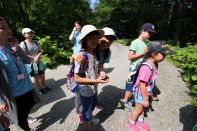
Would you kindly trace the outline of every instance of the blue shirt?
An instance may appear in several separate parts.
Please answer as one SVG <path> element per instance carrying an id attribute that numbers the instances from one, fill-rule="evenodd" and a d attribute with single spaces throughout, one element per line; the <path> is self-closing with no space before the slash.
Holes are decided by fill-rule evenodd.
<path id="1" fill-rule="evenodd" d="M 19 56 L 13 56 L 13 55 L 9 46 L 1 46 L 0 49 L 0 58 L 3 64 L 3 66 L 7 74 L 8 79 L 10 86 L 9 85 L 11 93 L 15 96 L 13 97 L 16 97 L 22 95 L 33 89 L 33 86 L 31 81 L 24 64 Z M 22 74 L 24 75 L 24 79 L 22 79 L 18 80 L 17 76 L 20 74 Z"/>
<path id="2" fill-rule="evenodd" d="M 75 31 L 74 36 L 74 40 L 73 38 L 74 42 L 73 53 L 76 53 L 80 51 L 81 47 L 80 39 L 80 35 L 81 33 L 77 31 Z"/>

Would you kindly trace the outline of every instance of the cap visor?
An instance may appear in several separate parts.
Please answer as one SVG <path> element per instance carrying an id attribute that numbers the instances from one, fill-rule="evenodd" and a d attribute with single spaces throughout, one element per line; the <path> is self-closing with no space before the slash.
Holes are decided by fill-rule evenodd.
<path id="1" fill-rule="evenodd" d="M 153 30 L 146 30 L 149 32 L 153 33 L 157 33 L 157 31 Z"/>
<path id="2" fill-rule="evenodd" d="M 169 47 L 164 47 L 162 52 L 166 55 L 172 55 L 176 54 L 176 51 L 174 51 L 168 48 Z"/>

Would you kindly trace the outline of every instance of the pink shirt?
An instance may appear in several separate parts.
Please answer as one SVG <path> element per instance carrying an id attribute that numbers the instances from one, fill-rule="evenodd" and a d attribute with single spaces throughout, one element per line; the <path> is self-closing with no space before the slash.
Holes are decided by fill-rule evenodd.
<path id="1" fill-rule="evenodd" d="M 148 82 L 149 84 L 151 78 L 152 83 L 151 87 L 153 88 L 155 83 L 155 80 L 158 74 L 158 70 L 154 64 L 150 62 L 152 61 L 148 60 L 145 62 L 148 63 L 153 67 L 153 74 L 152 76 L 152 72 L 150 68 L 148 68 L 150 67 L 146 65 L 142 65 L 139 71 L 139 74 L 136 81 L 135 85 L 139 85 L 139 82 L 142 81 L 147 83 L 147 93 L 149 88 Z M 141 92 L 142 91 L 138 90 L 138 93 L 141 94 Z"/>

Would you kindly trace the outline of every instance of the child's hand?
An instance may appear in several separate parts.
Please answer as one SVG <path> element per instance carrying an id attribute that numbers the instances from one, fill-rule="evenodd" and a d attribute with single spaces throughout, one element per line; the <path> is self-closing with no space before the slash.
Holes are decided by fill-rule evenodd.
<path id="1" fill-rule="evenodd" d="M 39 58 L 38 57 L 34 57 L 34 62 L 37 63 L 38 63 Z"/>
<path id="2" fill-rule="evenodd" d="M 149 48 L 145 47 L 143 52 L 144 52 L 145 55 L 148 51 L 148 49 Z"/>
<path id="3" fill-rule="evenodd" d="M 108 79 L 104 80 L 100 79 L 97 79 L 96 82 L 99 83 L 103 84 L 108 82 Z"/>
<path id="4" fill-rule="evenodd" d="M 81 53 L 75 53 L 77 54 L 73 54 L 72 57 L 76 62 L 77 60 L 77 63 L 82 64 L 85 60 L 85 59 Z"/>
<path id="5" fill-rule="evenodd" d="M 144 107 L 149 107 L 149 101 L 147 100 L 143 100 L 143 102 L 142 103 Z"/>
<path id="6" fill-rule="evenodd" d="M 108 80 L 109 78 L 105 72 L 104 71 L 100 71 L 100 74 L 99 79 L 104 80 Z"/>

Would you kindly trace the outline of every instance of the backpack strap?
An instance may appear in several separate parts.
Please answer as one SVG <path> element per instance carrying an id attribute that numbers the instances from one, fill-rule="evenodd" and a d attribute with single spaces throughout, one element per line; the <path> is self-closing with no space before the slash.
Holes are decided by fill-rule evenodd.
<path id="1" fill-rule="evenodd" d="M 150 79 L 148 83 L 149 87 L 153 81 L 151 79 L 153 75 L 154 71 L 154 70 L 151 64 L 147 63 L 148 62 L 143 62 L 142 65 L 144 65 L 148 66 L 151 71 L 151 74 Z"/>
<path id="2" fill-rule="evenodd" d="M 25 49 L 28 56 L 29 52 L 27 45 L 25 41 L 23 41 L 25 46 Z"/>

